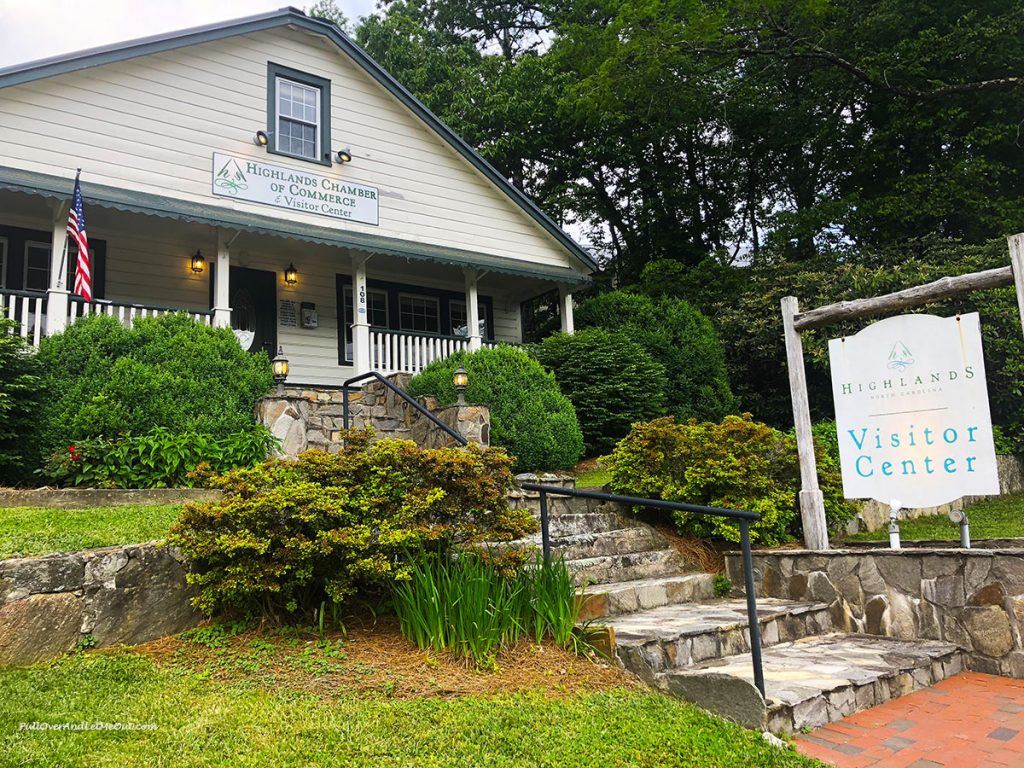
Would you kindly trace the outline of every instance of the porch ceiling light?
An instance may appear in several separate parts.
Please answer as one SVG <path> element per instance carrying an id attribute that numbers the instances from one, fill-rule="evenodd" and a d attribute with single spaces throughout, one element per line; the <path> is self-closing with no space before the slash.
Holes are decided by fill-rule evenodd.
<path id="1" fill-rule="evenodd" d="M 298 273 L 293 263 L 290 263 L 287 269 L 284 270 L 284 280 L 287 285 L 296 285 L 298 278 Z"/>
<path id="2" fill-rule="evenodd" d="M 336 154 L 337 161 L 342 164 L 347 163 L 352 161 L 352 157 L 350 148 L 346 147 L 338 151 Z"/>
<path id="3" fill-rule="evenodd" d="M 195 274 L 200 274 L 205 270 L 206 262 L 200 250 L 197 250 L 195 254 L 191 258 L 191 269 Z"/>
<path id="4" fill-rule="evenodd" d="M 465 391 L 468 385 L 468 375 L 465 369 L 460 365 L 455 371 L 453 375 L 453 384 L 458 396 L 457 404 L 460 406 L 466 406 L 465 395 Z"/>
<path id="5" fill-rule="evenodd" d="M 281 385 L 286 381 L 289 371 L 289 360 L 283 355 L 283 347 L 279 346 L 277 354 L 272 361 L 272 368 L 273 380 L 276 384 Z"/>
<path id="6" fill-rule="evenodd" d="M 266 132 L 262 130 L 258 130 L 254 136 L 253 140 L 256 145 L 262 147 L 268 146 L 269 142 L 269 138 Z"/>

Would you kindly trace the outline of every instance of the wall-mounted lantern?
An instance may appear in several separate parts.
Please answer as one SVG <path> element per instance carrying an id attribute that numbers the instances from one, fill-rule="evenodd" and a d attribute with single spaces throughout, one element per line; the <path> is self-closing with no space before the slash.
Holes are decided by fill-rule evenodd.
<path id="1" fill-rule="evenodd" d="M 292 286 L 298 283 L 298 273 L 293 263 L 290 263 L 287 269 L 284 270 L 284 280 L 287 285 Z"/>
<path id="2" fill-rule="evenodd" d="M 205 269 L 206 265 L 206 261 L 198 248 L 196 252 L 191 258 L 191 271 L 196 274 L 201 274 Z"/>

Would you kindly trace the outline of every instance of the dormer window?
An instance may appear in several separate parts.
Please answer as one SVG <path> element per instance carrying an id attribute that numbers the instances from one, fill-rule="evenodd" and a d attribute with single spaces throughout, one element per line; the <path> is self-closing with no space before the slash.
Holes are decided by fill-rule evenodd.
<path id="1" fill-rule="evenodd" d="M 331 165 L 330 132 L 330 81 L 275 64 L 268 63 L 268 133 L 270 140 L 268 152 L 327 165 Z"/>

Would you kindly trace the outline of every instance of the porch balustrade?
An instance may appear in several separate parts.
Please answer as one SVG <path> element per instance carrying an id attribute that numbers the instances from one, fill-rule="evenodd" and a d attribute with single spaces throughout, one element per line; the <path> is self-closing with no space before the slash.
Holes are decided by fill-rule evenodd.
<path id="1" fill-rule="evenodd" d="M 401 372 L 417 374 L 433 361 L 446 358 L 458 351 L 469 349 L 469 338 L 463 337 L 418 334 L 407 332 L 370 329 L 370 361 L 372 370 L 387 374 Z"/>
<path id="2" fill-rule="evenodd" d="M 29 340 L 37 347 L 44 333 L 47 299 L 46 294 L 14 290 L 0 289 L 0 315 L 19 323 L 16 333 Z"/>
<path id="3" fill-rule="evenodd" d="M 103 300 L 95 300 L 91 303 L 73 297 L 69 303 L 68 316 L 68 324 L 72 323 L 85 315 L 106 315 L 116 318 L 123 324 L 130 328 L 135 320 L 150 317 L 155 317 L 176 312 L 186 312 L 191 319 L 200 324 L 210 325 L 212 317 L 212 310 L 179 309 L 159 306 L 134 303 L 122 303 Z"/>

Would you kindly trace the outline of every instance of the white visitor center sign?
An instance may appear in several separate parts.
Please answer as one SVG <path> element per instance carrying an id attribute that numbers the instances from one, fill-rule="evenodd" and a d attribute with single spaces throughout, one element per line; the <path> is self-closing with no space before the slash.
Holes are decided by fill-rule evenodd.
<path id="1" fill-rule="evenodd" d="M 887 504 L 897 499 L 902 507 L 932 507 L 969 495 L 999 494 L 999 487 L 978 313 L 948 318 L 918 314 L 891 317 L 874 323 L 853 336 L 829 340 L 829 350 L 844 491 L 845 497 L 855 499 L 872 498 Z"/>

